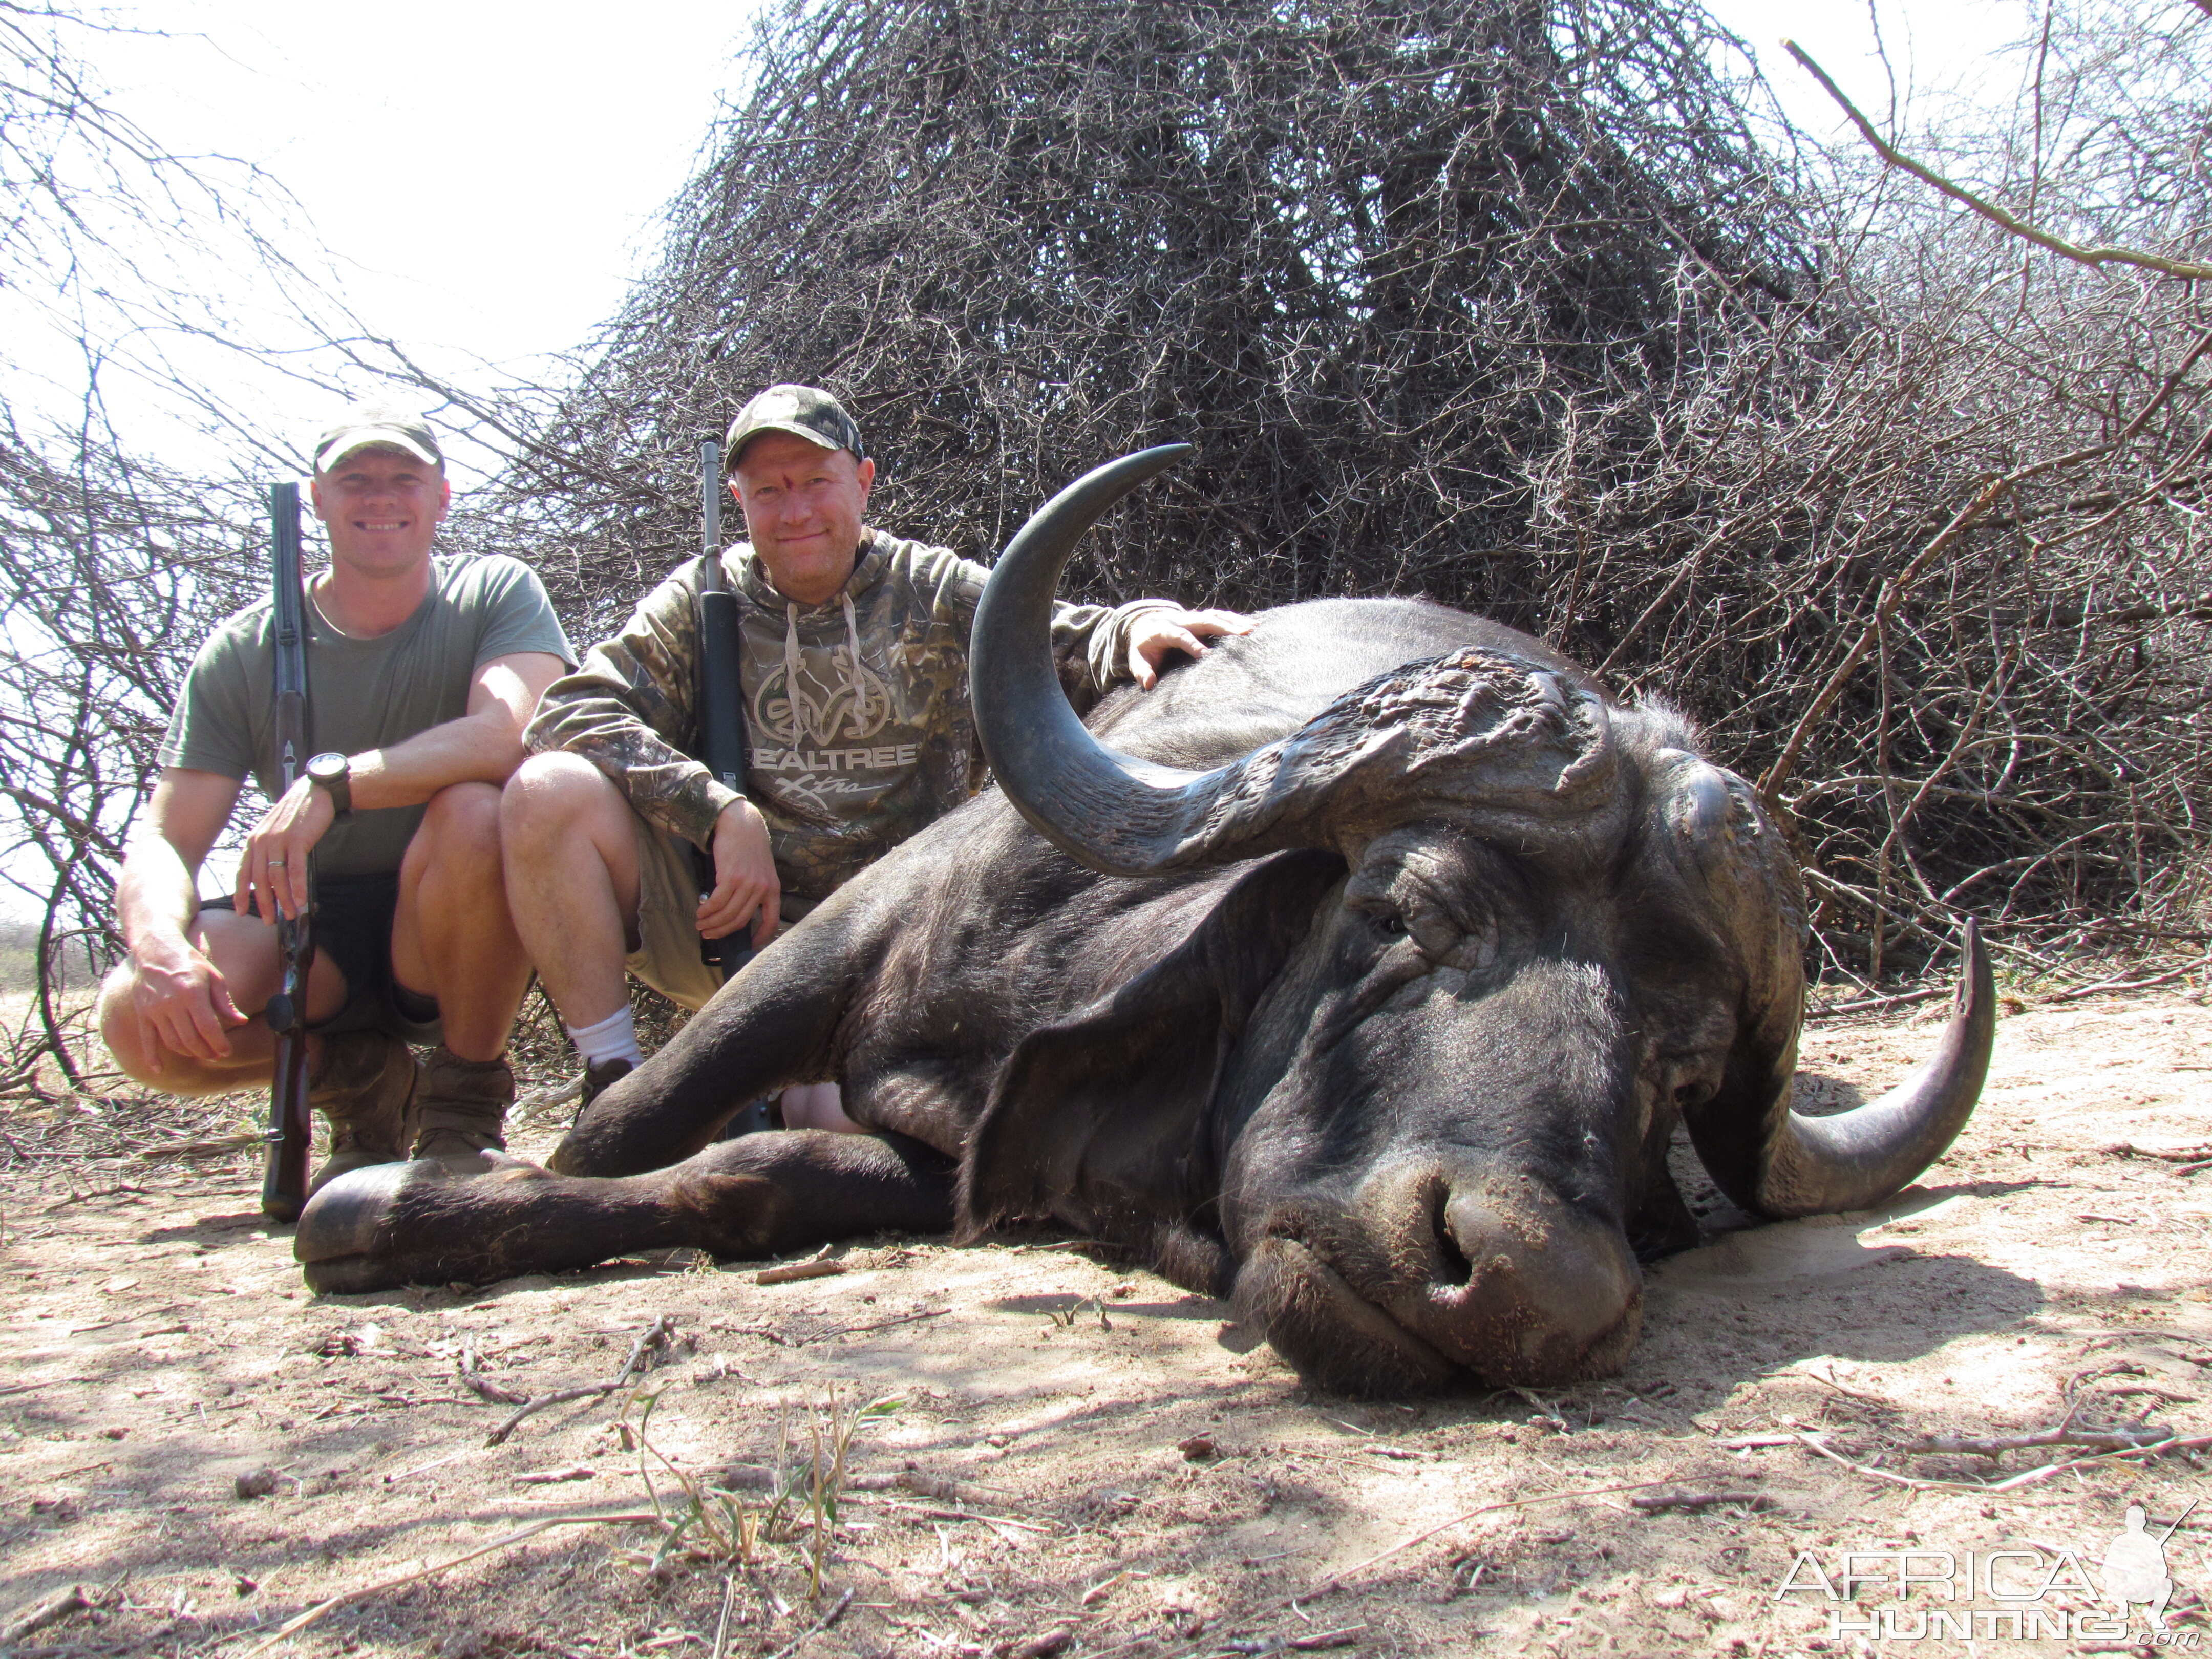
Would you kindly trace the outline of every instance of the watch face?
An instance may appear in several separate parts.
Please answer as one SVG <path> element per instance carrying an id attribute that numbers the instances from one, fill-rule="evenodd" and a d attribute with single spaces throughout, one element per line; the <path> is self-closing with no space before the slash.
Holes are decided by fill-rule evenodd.
<path id="1" fill-rule="evenodd" d="M 317 782 L 331 783 L 347 777 L 349 770 L 347 756 L 334 752 L 326 752 L 309 757 L 306 767 L 307 775 Z"/>

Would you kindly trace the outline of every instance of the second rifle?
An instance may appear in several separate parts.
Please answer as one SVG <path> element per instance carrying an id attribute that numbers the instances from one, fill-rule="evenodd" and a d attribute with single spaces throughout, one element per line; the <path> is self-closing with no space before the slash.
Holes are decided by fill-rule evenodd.
<path id="1" fill-rule="evenodd" d="M 699 684 L 702 761 L 720 782 L 743 796 L 748 739 L 740 668 L 741 647 L 739 601 L 725 578 L 720 563 L 720 445 L 710 438 L 701 446 L 703 557 L 699 605 L 701 662 Z M 702 960 L 709 966 L 719 966 L 726 983 L 751 959 L 749 923 L 721 939 L 702 939 Z M 717 879 L 711 849 L 698 860 L 702 890 L 711 890 Z"/>

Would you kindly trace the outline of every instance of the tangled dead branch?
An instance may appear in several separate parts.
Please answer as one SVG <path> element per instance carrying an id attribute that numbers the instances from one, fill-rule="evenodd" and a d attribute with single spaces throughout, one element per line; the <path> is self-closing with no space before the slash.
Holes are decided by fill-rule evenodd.
<path id="1" fill-rule="evenodd" d="M 690 550 L 688 457 L 752 389 L 779 378 L 825 382 L 853 402 L 886 471 L 872 516 L 987 559 L 1045 494 L 1103 456 L 1171 436 L 1196 441 L 1199 458 L 1093 537 L 1073 578 L 1097 597 L 1152 591 L 1249 606 L 1337 592 L 1424 593 L 1505 619 L 1702 718 L 1730 763 L 1766 781 L 1807 858 L 1826 966 L 1868 979 L 1929 965 L 1970 911 L 2031 971 L 2081 955 L 2190 955 L 2203 938 L 2204 648 L 2212 583 L 2198 536 L 2208 425 L 2205 310 L 2192 285 L 2045 261 L 2023 276 L 2018 245 L 1984 222 L 1795 161 L 1762 118 L 1757 78 L 1698 12 L 1599 0 L 1312 8 L 1238 0 L 1164 13 L 1124 0 L 877 0 L 860 6 L 790 5 L 763 26 L 708 163 L 674 205 L 665 253 L 578 381 L 540 419 L 483 531 L 562 550 L 550 578 L 588 630 Z M 2133 173 L 2101 138 L 2092 181 L 2037 161 L 2041 189 L 2108 202 Z M 2197 16 L 2160 35 L 2167 56 L 2201 54 L 2212 21 Z M 2188 241 L 2191 197 L 2166 192 L 2169 240 Z"/>

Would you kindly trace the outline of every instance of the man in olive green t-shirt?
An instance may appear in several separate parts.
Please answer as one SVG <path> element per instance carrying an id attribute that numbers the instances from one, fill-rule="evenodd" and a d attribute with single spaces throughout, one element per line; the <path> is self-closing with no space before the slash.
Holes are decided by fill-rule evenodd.
<path id="1" fill-rule="evenodd" d="M 307 902 L 309 855 L 314 864 L 316 955 L 307 988 L 313 1103 L 331 1120 L 332 1153 L 314 1180 L 413 1154 L 479 1162 L 481 1150 L 496 1146 L 514 1085 L 503 1053 L 531 969 L 507 910 L 498 829 L 500 789 L 521 759 L 520 732 L 541 692 L 574 658 L 536 574 L 514 558 L 433 556 L 432 538 L 452 499 L 436 436 L 417 416 L 380 405 L 356 405 L 314 447 L 313 506 L 328 531 L 331 562 L 309 586 L 310 762 L 299 783 L 283 792 L 273 744 L 271 602 L 265 599 L 222 623 L 194 659 L 160 752 L 163 771 L 125 856 L 118 887 L 118 919 L 130 953 L 102 988 L 101 1033 L 125 1073 L 154 1087 L 188 1095 L 246 1087 L 271 1075 L 274 1036 L 256 1016 L 277 988 L 276 921 Z M 202 902 L 197 873 L 230 818 L 249 774 L 272 801 L 248 834 L 231 896 Z M 420 1075 L 408 1042 L 437 1045 Z"/>

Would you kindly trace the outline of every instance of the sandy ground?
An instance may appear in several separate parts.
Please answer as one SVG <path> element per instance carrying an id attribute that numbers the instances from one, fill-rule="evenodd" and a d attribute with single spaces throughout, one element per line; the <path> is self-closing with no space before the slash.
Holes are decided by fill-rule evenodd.
<path id="1" fill-rule="evenodd" d="M 1215 1304 L 1055 1237 L 959 1249 L 930 1239 L 859 1240 L 836 1254 L 842 1273 L 762 1285 L 758 1265 L 635 1259 L 573 1277 L 320 1300 L 301 1288 L 283 1231 L 263 1224 L 251 1155 L 150 1162 L 88 1106 L 0 1105 L 5 1212 L 0 1291 L 0 1642 L 21 1654 L 256 1654 L 288 1620 L 353 1594 L 275 1652 L 491 1654 L 1188 1656 L 1291 1652 L 1740 1654 L 2153 1651 L 2140 1607 L 2125 1638 L 2081 1622 L 2129 1503 L 2147 1507 L 2154 1540 L 2208 1486 L 2198 1453 L 2122 1460 L 2034 1446 L 1985 1457 L 1908 1451 L 1923 1434 L 2006 1435 L 2148 1420 L 2184 1437 L 2210 1432 L 2212 1182 L 2179 1155 L 2212 1144 L 2212 1013 L 2188 999 L 2155 998 L 2031 1008 L 2004 1019 L 1985 1102 L 1959 1146 L 1923 1182 L 1881 1212 L 1747 1230 L 1705 1190 L 1712 1242 L 1651 1272 L 1644 1340 L 1620 1376 L 1540 1396 L 1476 1392 L 1397 1405 L 1311 1392 Z M 1804 1055 L 1811 1099 L 1887 1085 L 1933 1039 L 1927 1020 L 1816 1026 Z M 2176 1644 L 2203 1644 L 2212 1508 L 2200 1504 L 2165 1543 Z M 1896 1557 L 1867 1554 L 1854 1601 L 1827 1601 L 1845 1553 L 1910 1550 L 1923 1579 L 1974 1551 L 1981 1577 L 1895 1600 Z M 610 1381 L 658 1320 L 672 1331 L 623 1388 L 537 1412 L 488 1446 L 512 1411 L 463 1379 L 520 1398 Z M 812 1457 L 848 1442 L 834 1504 L 808 1501 Z M 1911 1620 L 1934 1610 L 1967 1619 L 1916 1642 Z M 404 1584 L 390 1581 L 490 1546 L 475 1560 Z M 525 1152 L 550 1146 L 550 1121 L 519 1138 Z"/>

